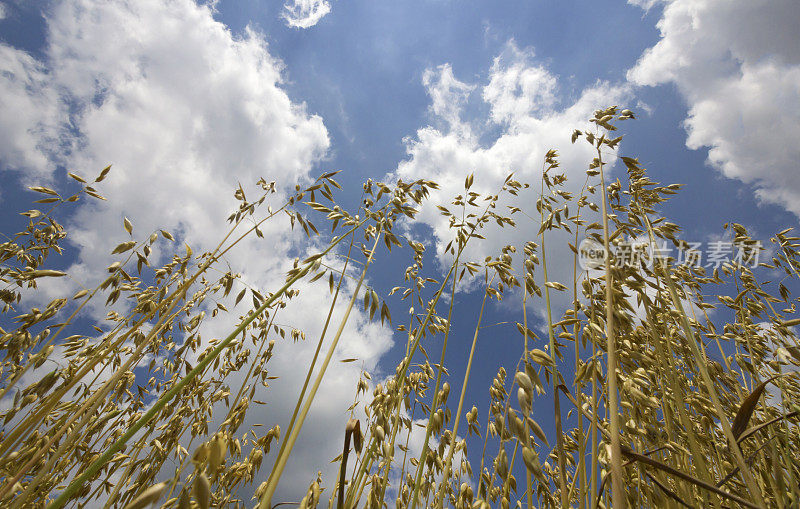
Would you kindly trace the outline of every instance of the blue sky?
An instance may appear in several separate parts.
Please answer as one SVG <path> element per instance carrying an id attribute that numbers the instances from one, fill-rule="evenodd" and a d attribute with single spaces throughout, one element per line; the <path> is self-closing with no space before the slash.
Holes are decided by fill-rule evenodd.
<path id="1" fill-rule="evenodd" d="M 67 188 L 66 170 L 92 175 L 110 163 L 115 168 L 103 189 L 110 202 L 80 206 L 63 218 L 73 232 L 67 257 L 57 262 L 85 285 L 100 277 L 91 268 L 107 266 L 109 252 L 122 236 L 121 219 L 127 215 L 142 233 L 161 226 L 177 231 L 190 244 L 206 249 L 220 236 L 236 182 L 252 186 L 260 175 L 286 189 L 309 176 L 341 168 L 341 205 L 357 206 L 364 179 L 431 178 L 442 183 L 442 201 L 461 191 L 465 176 L 474 172 L 477 190 L 491 191 L 510 168 L 527 181 L 536 184 L 544 152 L 554 146 L 562 152 L 562 165 L 580 184 L 589 152 L 569 145 L 569 134 L 595 110 L 615 103 L 635 111 L 639 119 L 624 125 L 623 155 L 637 155 L 656 181 L 686 185 L 662 211 L 684 229 L 684 239 L 702 242 L 720 238 L 725 221 L 744 223 L 759 240 L 796 223 L 800 212 L 800 147 L 796 142 L 800 118 L 800 6 L 794 0 L 679 0 L 482 2 L 353 0 L 219 1 L 212 4 L 181 0 L 64 0 L 60 2 L 2 0 L 0 16 L 0 227 L 9 232 L 21 224 L 12 212 L 29 208 L 33 195 L 21 190 L 37 183 Z M 287 498 L 304 489 L 314 472 L 335 456 L 338 440 L 328 441 L 327 419 L 344 419 L 359 367 L 345 364 L 333 374 L 326 405 L 318 409 L 292 471 L 298 482 L 285 488 Z M 274 226 L 272 246 L 254 245 L 232 261 L 250 282 L 268 289 L 299 239 L 283 226 Z M 391 334 L 356 317 L 351 332 L 362 339 L 344 343 L 342 357 L 361 357 L 365 369 L 392 373 L 396 355 Z M 436 245 L 450 238 L 432 210 L 426 210 L 415 233 L 430 246 L 426 270 L 436 276 Z M 481 342 L 481 365 L 473 386 L 484 389 L 500 363 L 513 364 L 517 354 Z M 388 255 L 369 283 L 384 294 L 399 281 L 406 258 Z M 473 256 L 495 255 L 499 245 L 525 242 L 525 232 L 496 233 Z M 464 350 L 456 348 L 451 355 L 454 380 L 460 381 Z M 461 295 L 466 317 L 479 303 L 477 294 Z M 469 339 L 475 323 L 464 322 L 453 334 Z M 289 408 L 291 397 L 276 396 L 275 415 Z M 285 354 L 301 363 L 308 352 L 298 345 Z M 494 307 L 496 321 L 511 319 L 506 307 Z M 296 389 L 288 380 L 274 392 L 292 394 Z M 45 290 L 53 295 L 73 288 L 66 283 Z M 567 248 L 554 247 L 554 259 Z M 566 276 L 567 265 L 553 270 Z M 308 317 L 295 310 L 297 322 Z"/>

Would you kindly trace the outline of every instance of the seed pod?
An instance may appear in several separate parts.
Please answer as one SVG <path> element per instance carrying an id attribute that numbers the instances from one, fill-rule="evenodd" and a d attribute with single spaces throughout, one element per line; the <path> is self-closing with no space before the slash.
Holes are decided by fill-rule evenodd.
<path id="1" fill-rule="evenodd" d="M 265 492 L 268 485 L 267 481 L 263 481 L 256 490 L 255 493 L 255 498 L 259 500 L 261 500 L 261 498 Z"/>
<path id="2" fill-rule="evenodd" d="M 203 443 L 196 449 L 193 456 L 192 461 L 197 466 L 201 466 L 207 461 L 209 453 L 209 447 L 207 443 Z"/>
<path id="3" fill-rule="evenodd" d="M 210 444 L 209 457 L 209 471 L 212 473 L 216 472 L 218 468 L 224 461 L 227 450 L 227 440 L 223 433 L 217 433 L 214 437 Z"/>
<path id="4" fill-rule="evenodd" d="M 582 381 L 588 371 L 587 368 L 589 364 L 581 362 L 579 365 L 575 375 L 575 382 L 576 384 Z"/>
<path id="5" fill-rule="evenodd" d="M 361 452 L 363 445 L 363 435 L 361 431 L 360 424 L 360 420 L 356 419 L 350 419 L 347 425 L 347 429 L 351 431 L 354 447 L 357 453 Z"/>
<path id="6" fill-rule="evenodd" d="M 497 473 L 501 478 L 505 479 L 507 475 L 508 471 L 508 463 L 507 456 L 504 449 L 501 449 L 500 453 L 496 460 L 496 464 L 495 468 Z"/>
<path id="7" fill-rule="evenodd" d="M 527 447 L 523 447 L 522 455 L 526 468 L 533 474 L 538 477 L 542 475 L 542 468 L 540 462 L 536 453 L 533 449 Z"/>
<path id="8" fill-rule="evenodd" d="M 498 431 L 499 432 L 503 430 L 505 426 L 504 425 L 504 420 L 502 415 L 498 413 L 498 414 L 495 415 L 495 426 Z"/>
<path id="9" fill-rule="evenodd" d="M 433 429 L 436 430 L 440 429 L 444 419 L 443 411 L 440 409 L 433 415 L 432 420 Z"/>
<path id="10" fill-rule="evenodd" d="M 521 409 L 523 413 L 527 415 L 530 412 L 532 401 L 530 393 L 525 390 L 524 388 L 520 387 L 517 392 L 518 401 Z"/>
<path id="11" fill-rule="evenodd" d="M 510 418 L 510 422 L 513 422 L 514 431 L 517 436 L 522 444 L 525 445 L 528 443 L 529 439 L 527 433 L 525 429 L 525 424 L 519 417 L 515 416 L 511 420 Z"/>
<path id="12" fill-rule="evenodd" d="M 158 501 L 161 497 L 163 491 L 167 485 L 166 481 L 152 486 L 146 490 L 124 507 L 127 509 L 143 509 L 149 505 Z"/>
<path id="13" fill-rule="evenodd" d="M 529 352 L 529 355 L 534 362 L 543 366 L 553 366 L 554 364 L 552 357 L 547 353 L 539 349 L 534 349 Z"/>
<path id="14" fill-rule="evenodd" d="M 263 451 L 260 449 L 252 449 L 249 461 L 256 469 L 260 468 L 263 457 Z"/>
<path id="15" fill-rule="evenodd" d="M 520 371 L 515 374 L 515 380 L 517 384 L 527 392 L 532 392 L 533 388 L 532 382 L 528 375 L 524 372 Z"/>
<path id="16" fill-rule="evenodd" d="M 543 430 L 536 421 L 529 417 L 527 419 L 528 428 L 533 431 L 536 436 L 541 439 L 544 444 L 549 448 L 550 446 L 545 434 Z"/>
<path id="17" fill-rule="evenodd" d="M 311 488 L 312 492 L 315 502 L 318 501 L 321 493 L 321 489 L 319 484 L 320 483 L 315 481 Z"/>
<path id="18" fill-rule="evenodd" d="M 537 372 L 532 365 L 527 362 L 525 364 L 525 371 L 535 388 L 538 394 L 543 394 L 544 390 L 540 379 Z"/>
<path id="19" fill-rule="evenodd" d="M 194 497 L 198 503 L 200 509 L 208 509 L 210 506 L 210 496 L 211 492 L 209 478 L 203 473 L 201 471 L 194 481 L 192 491 Z"/>
<path id="20" fill-rule="evenodd" d="M 387 442 L 383 442 L 382 446 L 384 457 L 388 459 L 389 460 L 393 457 L 394 451 L 392 446 L 390 442 L 386 441 Z"/>

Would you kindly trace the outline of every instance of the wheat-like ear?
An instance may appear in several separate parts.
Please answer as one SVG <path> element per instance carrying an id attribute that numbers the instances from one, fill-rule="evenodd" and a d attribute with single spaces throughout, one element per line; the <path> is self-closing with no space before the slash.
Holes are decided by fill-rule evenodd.
<path id="1" fill-rule="evenodd" d="M 251 485 L 261 508 L 271 508 L 286 466 L 302 445 L 301 432 L 352 313 L 400 333 L 403 358 L 378 381 L 362 369 L 345 428 L 344 446 L 329 499 L 340 507 L 505 507 L 692 506 L 795 507 L 799 500 L 800 345 L 792 328 L 800 324 L 792 294 L 800 274 L 799 239 L 790 227 L 774 235 L 770 259 L 751 262 L 765 252 L 742 224 L 725 225 L 740 253 L 711 270 L 665 257 L 624 262 L 619 247 L 636 238 L 679 251 L 688 245 L 677 226 L 658 214 L 662 206 L 681 186 L 653 183 L 638 159 L 620 155 L 619 123 L 636 115 L 615 106 L 599 110 L 570 137 L 573 144 L 589 143 L 594 153 L 581 186 L 570 183 L 574 169 L 561 170 L 556 150 L 546 152 L 537 193 L 511 173 L 489 194 L 480 173 L 465 173 L 464 189 L 454 197 L 443 197 L 435 181 L 364 182 L 362 207 L 352 213 L 335 202 L 336 172 L 326 173 L 305 187 L 295 186 L 281 206 L 268 203 L 281 186 L 261 179 L 254 190 L 238 185 L 228 231 L 213 250 L 196 254 L 190 240 L 160 229 L 142 233 L 134 215 L 118 219 L 123 240 L 111 252 L 113 264 L 94 268 L 102 279 L 35 307 L 25 308 L 45 280 L 77 278 L 51 263 L 67 233 L 58 220 L 64 209 L 83 199 L 103 200 L 102 181 L 115 178 L 108 166 L 93 179 L 71 174 L 81 191 L 68 197 L 44 185 L 30 188 L 48 208 L 23 211 L 25 226 L 0 244 L 0 382 L 2 433 L 0 437 L 0 505 L 13 508 L 41 505 L 51 508 L 102 501 L 106 507 L 237 507 Z M 308 315 L 324 324 L 314 353 L 295 382 L 302 387 L 293 411 L 284 430 L 251 410 L 271 402 L 269 363 L 281 360 L 277 343 L 306 339 L 301 324 L 285 324 L 282 308 L 314 291 L 333 294 L 326 316 Z M 315 239 L 316 255 L 294 260 L 277 289 L 258 289 L 228 264 L 228 255 L 249 238 L 267 241 L 267 223 L 281 221 Z M 437 252 L 450 262 L 442 271 L 429 261 L 426 243 L 405 237 L 421 208 L 436 206 L 451 233 Z M 480 343 L 493 341 L 519 358 L 514 367 L 480 365 L 496 374 L 484 389 L 473 387 Z M 395 267 L 381 265 L 383 250 L 399 249 L 411 259 L 389 292 L 380 288 Z M 491 299 L 522 301 L 517 317 L 493 323 Z M 300 504 L 317 507 L 326 487 L 315 468 Z M 208 337 L 209 323 L 237 309 L 239 322 L 221 338 Z M 581 239 L 605 248 L 602 264 L 581 267 Z M 479 287 L 483 298 L 479 315 L 465 314 L 461 294 Z M 323 355 L 323 347 L 339 297 L 349 302 Z M 107 310 L 106 321 L 86 325 L 88 305 Z M 505 227 L 519 244 L 486 246 Z M 554 259 L 555 247 L 565 238 L 573 254 L 569 260 Z M 571 265 L 571 282 L 552 279 L 561 263 Z M 465 364 L 445 365 L 455 349 L 464 348 Z M 472 331 L 471 343 L 453 336 L 465 328 Z M 457 405 L 452 397 L 454 380 L 462 380 Z M 409 310 L 407 323 L 396 320 L 401 306 Z M 430 342 L 442 339 L 441 351 L 434 358 Z M 496 251 L 472 260 L 473 248 Z M 609 173 L 615 160 L 627 175 Z M 488 391 L 488 404 L 480 404 L 480 390 Z M 341 362 L 357 362 L 358 352 Z"/>

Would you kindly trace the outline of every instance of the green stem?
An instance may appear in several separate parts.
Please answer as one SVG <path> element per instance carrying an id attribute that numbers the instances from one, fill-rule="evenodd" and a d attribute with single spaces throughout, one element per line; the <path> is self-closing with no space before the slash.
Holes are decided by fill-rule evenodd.
<path id="1" fill-rule="evenodd" d="M 152 420 L 170 400 L 176 396 L 199 374 L 258 316 L 296 282 L 307 274 L 309 267 L 300 270 L 248 317 L 208 355 L 201 361 L 175 385 L 159 398 L 157 402 L 112 445 L 98 458 L 53 501 L 45 509 L 60 509 L 73 496 L 80 490 L 82 486 L 98 472 L 124 445 L 137 432 Z M 336 240 L 322 254 L 329 252 L 341 239 Z"/>
<path id="2" fill-rule="evenodd" d="M 439 402 L 438 400 L 445 357 L 451 326 L 452 313 L 455 299 L 455 293 L 457 278 L 454 276 L 451 292 L 451 299 L 448 316 L 448 325 L 444 337 L 439 366 L 438 365 L 437 374 L 432 405 L 430 411 L 430 416 L 427 423 L 425 436 L 415 478 L 415 488 L 411 503 L 411 509 L 415 509 L 417 504 L 418 499 L 417 495 L 426 463 L 426 458 L 429 448 L 428 443 L 432 430 L 432 417 L 436 413 Z M 454 433 L 451 437 L 452 444 L 456 443 L 455 442 L 456 437 Z M 446 475 L 442 480 L 442 487 L 447 481 Z M 455 264 L 456 268 L 458 264 L 457 258 Z M 441 426 L 445 426 L 444 419 Z M 457 412 L 456 419 L 460 416 Z"/>
<path id="3" fill-rule="evenodd" d="M 559 390 L 553 390 L 554 415 L 557 438 L 557 455 L 559 470 L 559 484 L 561 504 L 562 509 L 568 509 L 569 505 L 566 476 L 565 448 L 561 418 Z M 545 234 L 546 230 L 542 230 L 541 237 L 541 245 L 543 275 L 545 284 L 544 290 L 545 294 L 546 308 L 550 353 L 554 363 L 550 367 L 553 386 L 555 388 L 560 382 L 560 375 L 556 364 L 557 362 L 556 345 L 552 317 L 550 294 L 547 284 L 549 280 L 547 268 L 545 241 Z M 540 210 L 542 217 L 542 225 L 545 221 L 544 216 L 545 207 L 544 192 L 544 175 L 543 173 Z"/>
<path id="4" fill-rule="evenodd" d="M 610 430 L 611 454 L 610 461 L 611 465 L 612 495 L 613 506 L 617 509 L 624 509 L 627 505 L 623 476 L 620 434 L 620 427 L 618 413 L 617 372 L 617 359 L 616 340 L 614 326 L 613 300 L 614 296 L 613 287 L 613 276 L 611 270 L 611 260 L 609 222 L 608 202 L 603 167 L 602 155 L 599 142 L 597 149 L 601 182 L 603 229 L 603 235 L 605 254 L 605 285 L 607 364 L 607 395 L 609 403 L 608 408 Z"/>
<path id="5" fill-rule="evenodd" d="M 348 253 L 342 270 L 341 277 L 337 285 L 328 314 L 313 357 L 310 365 L 300 394 L 298 397 L 292 416 L 285 432 L 283 440 L 267 482 L 270 482 L 276 469 L 278 462 L 285 450 L 288 439 L 294 427 L 295 422 L 302 403 L 324 340 L 334 309 L 341 287 L 345 279 L 345 275 L 350 259 L 354 238 L 351 237 Z"/>
<path id="6" fill-rule="evenodd" d="M 755 500 L 758 506 L 765 507 L 763 496 L 745 461 L 740 448 L 732 433 L 731 425 L 723 410 L 717 393 L 707 369 L 706 363 L 697 343 L 696 339 L 688 321 L 677 293 L 675 284 L 667 269 L 664 274 L 675 308 L 679 312 L 686 339 L 694 356 L 703 381 L 709 394 L 725 435 L 744 480 L 751 495 Z"/>
<path id="7" fill-rule="evenodd" d="M 476 346 L 488 293 L 485 293 L 483 299 L 474 334 L 470 352 L 462 386 L 457 410 L 455 415 L 455 419 L 451 436 L 452 438 L 442 477 L 442 481 L 435 505 L 437 507 L 442 507 L 446 483 L 449 477 L 456 443 L 456 439 L 466 393 L 466 389 L 470 374 Z M 490 281 L 487 285 L 492 285 Z"/>
<path id="8" fill-rule="evenodd" d="M 345 326 L 364 280 L 370 263 L 373 259 L 376 248 L 382 232 L 380 228 L 375 234 L 375 241 L 347 309 L 340 323 L 339 329 L 333 339 L 303 408 L 293 429 L 288 439 L 287 445 L 283 455 L 279 456 L 278 461 L 259 504 L 259 509 L 269 509 L 271 505 L 271 500 L 281 476 L 303 424 L 312 404 Z"/>

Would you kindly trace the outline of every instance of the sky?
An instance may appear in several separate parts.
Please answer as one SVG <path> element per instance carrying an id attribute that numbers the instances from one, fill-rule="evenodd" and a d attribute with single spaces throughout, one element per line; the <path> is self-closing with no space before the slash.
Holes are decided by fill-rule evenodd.
<path id="1" fill-rule="evenodd" d="M 0 228 L 7 233 L 22 224 L 14 212 L 31 208 L 30 184 L 70 189 L 67 170 L 91 176 L 110 163 L 114 169 L 101 188 L 108 202 L 81 204 L 63 218 L 70 231 L 68 252 L 57 262 L 73 279 L 43 289 L 51 297 L 99 279 L 114 246 L 123 239 L 122 216 L 129 217 L 142 236 L 162 226 L 199 249 L 210 249 L 223 234 L 237 184 L 252 188 L 259 177 L 278 182 L 279 196 L 323 172 L 340 169 L 340 206 L 358 207 L 364 180 L 433 179 L 442 186 L 432 201 L 446 202 L 463 190 L 464 177 L 474 172 L 477 192 L 493 192 L 512 169 L 520 180 L 537 184 L 545 151 L 557 147 L 564 171 L 578 187 L 591 153 L 568 138 L 597 109 L 616 104 L 634 111 L 638 119 L 624 125 L 623 155 L 638 156 L 654 181 L 685 184 L 682 191 L 661 211 L 684 229 L 684 239 L 705 243 L 722 238 L 726 221 L 741 223 L 766 244 L 771 234 L 796 224 L 800 213 L 800 34 L 800 4 L 793 0 L 487 1 L 288 0 L 282 1 L 105 0 L 1 1 L 0 15 Z M 385 376 L 393 371 L 402 339 L 355 312 L 336 358 L 359 357 L 360 363 L 339 364 L 329 375 L 280 493 L 286 500 L 297 496 L 336 453 L 360 368 Z M 272 242 L 252 242 L 228 260 L 252 285 L 273 289 L 302 245 L 298 233 L 276 223 L 267 233 Z M 430 247 L 425 269 L 436 277 L 450 233 L 433 207 L 423 208 L 413 236 Z M 514 363 L 517 354 L 501 346 L 510 334 L 500 327 L 478 350 L 482 362 L 473 384 L 477 400 L 500 364 Z M 399 281 L 408 258 L 386 254 L 368 283 L 383 295 Z M 269 419 L 285 423 L 298 384 L 285 375 L 274 384 Z M 286 321 L 304 325 L 313 339 L 325 318 L 309 319 L 308 309 L 326 309 L 325 298 L 308 289 L 308 308 L 288 308 Z M 531 235 L 520 229 L 488 233 L 489 241 L 469 253 L 474 258 L 497 254 L 498 246 L 523 243 Z M 279 347 L 287 362 L 273 367 L 277 374 L 291 375 L 293 362 L 306 363 L 314 341 Z M 460 380 L 466 348 L 456 348 L 449 356 L 454 380 Z M 479 292 L 456 294 L 468 318 L 479 305 Z M 470 338 L 474 323 L 466 319 L 455 328 L 455 337 Z M 555 263 L 554 273 L 566 281 L 570 265 Z M 569 253 L 565 245 L 553 245 L 554 261 Z M 495 305 L 493 315 L 500 322 L 509 308 Z M 624 177 L 624 171 L 612 166 L 611 178 Z"/>

